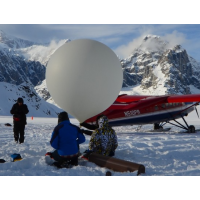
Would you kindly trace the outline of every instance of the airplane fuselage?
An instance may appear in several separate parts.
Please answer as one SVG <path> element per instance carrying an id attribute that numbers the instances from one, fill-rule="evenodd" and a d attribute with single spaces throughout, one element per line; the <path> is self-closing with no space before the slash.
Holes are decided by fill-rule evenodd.
<path id="1" fill-rule="evenodd" d="M 170 103 L 166 100 L 170 97 L 168 96 L 152 96 L 154 97 L 147 96 L 142 99 L 135 99 L 135 101 L 131 101 L 133 98 L 130 96 L 122 96 L 117 99 L 108 109 L 101 113 L 85 121 L 91 124 L 96 123 L 97 116 L 103 114 L 107 116 L 109 120 L 109 125 L 113 126 L 136 125 L 151 124 L 170 121 L 171 120 L 181 118 L 181 115 L 185 116 L 194 110 L 194 106 L 190 107 L 194 102 L 186 102 L 188 103 L 180 102 L 176 102 Z M 141 97 L 136 97 L 139 98 Z"/>
<path id="2" fill-rule="evenodd" d="M 188 109 L 186 109 L 190 106 L 189 104 L 181 103 L 167 103 L 163 104 L 160 104 L 147 108 L 125 111 L 121 113 L 121 117 L 114 118 L 110 118 L 108 123 L 112 126 L 116 126 L 133 125 L 138 125 L 151 124 L 169 121 L 175 119 L 177 119 L 181 117 L 180 113 L 184 116 L 193 111 L 195 109 L 192 107 Z"/>

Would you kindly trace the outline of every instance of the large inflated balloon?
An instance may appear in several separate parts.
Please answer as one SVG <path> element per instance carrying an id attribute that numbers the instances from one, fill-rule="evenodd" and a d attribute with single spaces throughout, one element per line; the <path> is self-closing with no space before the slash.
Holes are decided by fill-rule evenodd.
<path id="1" fill-rule="evenodd" d="M 97 41 L 86 39 L 80 39 L 66 43 L 55 51 L 55 52 L 51 57 L 48 63 L 46 73 L 46 79 L 47 87 L 54 101 L 64 110 L 76 118 L 81 122 L 102 112 L 108 108 L 116 99 L 122 87 L 123 76 L 120 61 L 113 51 L 105 45 Z"/>

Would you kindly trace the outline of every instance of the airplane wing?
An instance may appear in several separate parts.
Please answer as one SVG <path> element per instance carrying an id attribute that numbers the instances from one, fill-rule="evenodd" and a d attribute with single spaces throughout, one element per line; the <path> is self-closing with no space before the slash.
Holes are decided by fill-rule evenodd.
<path id="1" fill-rule="evenodd" d="M 127 110 L 134 107 L 135 106 L 145 107 L 146 105 L 151 106 L 156 104 L 157 103 L 167 103 L 167 100 L 168 96 L 127 96 L 125 97 L 127 98 L 122 100 L 127 102 L 125 103 L 121 103 L 116 100 L 107 110 L 111 111 L 116 110 Z"/>
<path id="2" fill-rule="evenodd" d="M 168 103 L 184 102 L 200 102 L 200 94 L 190 94 L 186 95 L 179 95 L 169 96 L 167 99 Z"/>
<path id="3" fill-rule="evenodd" d="M 182 95 L 164 96 L 142 96 L 124 95 L 118 96 L 114 104 L 113 104 L 106 110 L 111 110 L 109 111 L 116 110 L 125 110 L 130 108 L 128 107 L 132 107 L 132 106 L 135 102 L 140 101 L 142 102 L 139 104 L 144 104 L 148 103 L 149 106 L 151 101 L 154 105 L 155 104 L 157 100 L 158 102 L 160 101 L 168 103 L 185 102 L 200 102 L 200 94 L 190 94 L 188 95 Z M 145 101 L 141 101 L 142 100 L 146 100 Z"/>
<path id="4" fill-rule="evenodd" d="M 169 96 L 168 94 L 167 102 L 165 103 L 169 102 L 167 103 L 185 102 L 200 102 L 200 94 L 189 94 L 187 95 L 173 95 Z M 144 100 L 145 99 L 157 97 L 162 97 L 160 96 L 155 96 L 147 95 L 149 96 L 143 95 L 122 95 L 118 96 L 118 97 L 115 102 L 118 103 L 130 103 L 136 101 Z"/>
<path id="5" fill-rule="evenodd" d="M 144 99 L 148 97 L 153 97 L 149 95 L 148 96 L 144 95 L 130 95 L 122 94 L 124 95 L 119 95 L 115 102 L 124 103 L 128 103 L 141 100 L 142 99 Z"/>

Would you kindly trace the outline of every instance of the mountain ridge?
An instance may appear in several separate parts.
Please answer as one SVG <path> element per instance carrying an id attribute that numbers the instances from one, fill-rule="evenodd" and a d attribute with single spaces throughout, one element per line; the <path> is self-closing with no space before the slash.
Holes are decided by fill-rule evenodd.
<path id="1" fill-rule="evenodd" d="M 31 112 L 27 115 L 35 116 L 48 117 L 57 117 L 57 114 L 63 110 L 58 107 L 47 102 L 36 93 L 34 87 L 42 82 L 45 78 L 46 66 L 38 61 L 36 60 L 27 59 L 26 55 L 24 54 L 22 50 L 36 45 L 36 43 L 14 37 L 10 37 L 4 33 L 5 32 L 0 31 L 0 86 L 1 90 L 0 109 L 0 115 L 10 115 L 10 110 L 12 106 L 16 101 L 18 97 L 22 97 L 27 104 Z M 38 46 L 42 46 L 39 43 Z"/>
<path id="2" fill-rule="evenodd" d="M 172 45 L 162 39 L 162 37 L 154 35 L 148 35 L 143 38 L 141 43 L 138 47 L 134 47 L 131 55 L 124 59 L 120 59 L 124 78 L 122 88 L 119 94 L 124 94 L 141 95 L 145 94 L 152 95 L 183 94 L 200 93 L 200 63 L 186 53 L 188 52 L 180 45 Z M 6 83 L 20 87 L 20 85 L 28 84 L 29 89 L 34 90 L 37 97 L 45 100 L 48 106 L 52 104 L 56 105 L 48 91 L 45 78 L 46 68 L 49 59 L 56 50 L 58 48 L 65 43 L 71 41 L 68 39 L 57 41 L 53 41 L 48 44 L 37 44 L 33 42 L 13 37 L 9 38 L 4 32 L 0 31 L 0 83 Z M 16 89 L 16 94 L 20 94 L 20 90 Z M 13 102 L 19 95 L 15 95 L 13 98 Z M 34 109 L 36 109 L 37 105 L 33 105 Z"/>

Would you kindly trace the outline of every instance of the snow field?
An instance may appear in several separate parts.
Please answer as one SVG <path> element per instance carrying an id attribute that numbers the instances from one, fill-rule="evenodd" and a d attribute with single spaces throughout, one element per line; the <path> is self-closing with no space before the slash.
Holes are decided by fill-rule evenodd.
<path id="1" fill-rule="evenodd" d="M 139 198 L 146 199 L 150 197 L 157 199 L 164 197 L 164 199 L 174 198 L 183 199 L 195 198 L 198 185 L 196 183 L 200 174 L 200 149 L 199 145 L 200 139 L 200 132 L 193 134 L 184 133 L 178 128 L 174 127 L 170 131 L 158 133 L 148 132 L 148 130 L 152 129 L 152 125 L 145 125 L 138 131 L 136 126 L 118 127 L 114 128 L 117 133 L 119 145 L 116 151 L 115 157 L 144 165 L 147 172 L 137 177 L 137 171 L 133 172 L 112 172 L 112 178 L 103 178 L 108 169 L 99 167 L 93 163 L 88 162 L 84 160 L 79 160 L 79 165 L 69 169 L 58 169 L 54 167 L 46 165 L 44 156 L 47 151 L 53 150 L 49 143 L 52 131 L 57 123 L 57 118 L 35 118 L 32 120 L 28 116 L 27 125 L 25 131 L 25 143 L 20 145 L 14 143 L 12 127 L 6 127 L 4 123 L 12 123 L 12 118 L 10 117 L 0 117 L 0 158 L 6 160 L 6 163 L 0 163 L 1 188 L 6 192 L 4 194 L 7 199 L 8 195 L 11 199 L 26 199 L 31 194 L 31 199 L 48 199 L 63 198 L 63 194 L 57 191 L 70 191 L 67 198 L 73 198 L 75 193 L 77 198 L 88 199 L 88 195 L 95 195 L 95 199 L 101 199 L 105 197 L 107 199 L 118 199 Z M 14 153 L 21 153 L 23 160 L 16 162 L 11 162 L 10 155 Z M 80 151 L 82 152 L 87 149 L 90 136 L 86 136 L 86 142 L 80 145 Z M 16 195 L 20 187 L 23 187 L 23 195 Z M 191 118 L 190 124 L 198 124 L 200 123 Z M 71 123 L 78 125 L 78 121 L 74 119 L 70 119 Z M 102 191 L 102 187 L 106 189 L 99 195 L 99 187 Z M 200 125 L 196 125 L 199 129 Z M 192 193 L 190 192 L 191 187 Z"/>
<path id="2" fill-rule="evenodd" d="M 148 131 L 152 129 L 152 125 L 146 125 L 137 130 L 137 126 L 114 127 L 118 137 L 118 146 L 115 157 L 144 165 L 146 169 L 146 173 L 140 176 L 196 176 L 200 175 L 200 149 L 199 145 L 200 141 L 200 132 L 193 134 L 182 133 L 184 131 L 176 127 L 172 127 L 171 131 L 157 133 Z M 104 176 L 108 169 L 102 168 L 97 166 L 93 163 L 88 162 L 84 160 L 79 159 L 79 166 L 68 169 L 59 169 L 46 165 L 45 160 L 45 153 L 53 150 L 49 143 L 52 132 L 57 123 L 57 118 L 35 118 L 32 120 L 28 118 L 28 123 L 25 130 L 25 144 L 15 144 L 13 136 L 13 127 L 8 127 L 3 124 L 7 122 L 12 124 L 12 117 L 1 117 L 0 132 L 0 158 L 4 159 L 9 162 L 0 165 L 0 176 L 58 176 Z M 10 155 L 14 153 L 20 153 L 23 159 L 18 162 L 11 162 Z M 122 173 L 118 172 L 111 172 L 115 176 L 136 176 L 137 172 L 126 172 Z M 80 145 L 80 151 L 84 152 L 88 147 L 90 136 L 86 136 L 86 142 Z M 78 125 L 78 121 L 74 119 L 70 119 L 71 123 Z M 196 128 L 200 128 L 197 124 Z"/>

